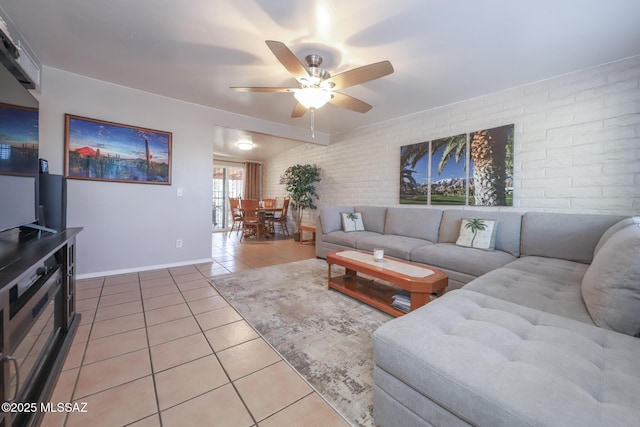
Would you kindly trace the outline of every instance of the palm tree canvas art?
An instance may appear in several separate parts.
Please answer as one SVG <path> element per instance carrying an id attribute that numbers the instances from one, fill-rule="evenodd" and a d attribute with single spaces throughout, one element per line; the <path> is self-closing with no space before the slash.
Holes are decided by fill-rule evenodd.
<path id="1" fill-rule="evenodd" d="M 429 142 L 423 142 L 415 144 L 407 145 L 401 147 L 400 172 L 400 204 L 427 204 L 428 200 L 428 171 L 429 149 Z"/>
<path id="2" fill-rule="evenodd" d="M 513 206 L 513 162 L 514 124 L 470 133 L 470 197 L 469 204 L 479 206 Z"/>
<path id="3" fill-rule="evenodd" d="M 431 204 L 466 205 L 466 184 L 467 134 L 461 134 L 455 136 L 443 138 L 432 141 L 431 145 L 430 188 L 430 196 Z"/>

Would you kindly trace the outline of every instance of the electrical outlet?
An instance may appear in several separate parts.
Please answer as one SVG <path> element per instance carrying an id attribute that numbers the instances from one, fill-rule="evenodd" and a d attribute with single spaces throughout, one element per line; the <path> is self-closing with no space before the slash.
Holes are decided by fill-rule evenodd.
<path id="1" fill-rule="evenodd" d="M 183 243 L 182 239 L 177 239 L 176 242 L 176 248 L 181 248 L 183 244 Z"/>
<path id="2" fill-rule="evenodd" d="M 182 187 L 178 187 L 177 190 L 177 197 L 182 197 L 183 195 L 183 191 Z"/>

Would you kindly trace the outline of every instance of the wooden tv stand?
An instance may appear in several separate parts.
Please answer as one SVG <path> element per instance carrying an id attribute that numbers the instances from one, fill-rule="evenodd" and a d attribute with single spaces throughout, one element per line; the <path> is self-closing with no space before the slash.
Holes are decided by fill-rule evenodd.
<path id="1" fill-rule="evenodd" d="M 47 233 L 41 237 L 39 232 L 10 230 L 0 233 L 0 351 L 3 357 L 0 373 L 0 401 L 36 405 L 38 410 L 3 411 L 0 415 L 0 426 L 34 426 L 39 424 L 44 413 L 39 410 L 41 402 L 49 402 L 55 385 L 79 322 L 80 316 L 75 310 L 76 235 L 80 232 L 81 228 L 69 228 L 54 234 Z"/>

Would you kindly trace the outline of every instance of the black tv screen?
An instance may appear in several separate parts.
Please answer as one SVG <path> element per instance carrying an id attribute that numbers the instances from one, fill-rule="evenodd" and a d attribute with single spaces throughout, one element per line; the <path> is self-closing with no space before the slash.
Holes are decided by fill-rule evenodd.
<path id="1" fill-rule="evenodd" d="M 0 64 L 0 231 L 16 227 L 37 221 L 37 182 L 39 166 L 38 145 L 39 140 L 38 119 L 38 102 L 32 95 L 4 66 Z"/>

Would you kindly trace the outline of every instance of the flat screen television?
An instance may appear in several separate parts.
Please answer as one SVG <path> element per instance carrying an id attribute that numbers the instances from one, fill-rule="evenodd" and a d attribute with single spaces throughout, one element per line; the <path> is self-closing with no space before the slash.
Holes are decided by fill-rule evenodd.
<path id="1" fill-rule="evenodd" d="M 38 102 L 24 86 L 24 79 L 19 80 L 8 68 L 4 65 L 13 61 L 6 50 L 0 48 L 0 189 L 0 232 L 34 222 L 38 220 L 38 182 L 39 162 L 38 145 L 39 141 L 38 118 Z"/>

